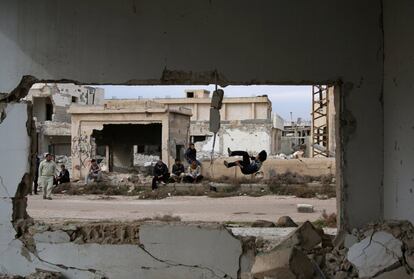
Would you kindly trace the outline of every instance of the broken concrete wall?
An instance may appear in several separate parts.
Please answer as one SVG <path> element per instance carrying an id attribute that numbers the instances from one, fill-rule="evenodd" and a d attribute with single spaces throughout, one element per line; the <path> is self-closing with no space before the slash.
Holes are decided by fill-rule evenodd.
<path id="1" fill-rule="evenodd" d="M 227 148 L 234 150 L 241 150 L 253 153 L 257 153 L 265 149 L 270 155 L 274 145 L 277 144 L 277 138 L 274 133 L 272 126 L 272 123 L 266 120 L 245 120 L 243 121 L 222 121 L 220 130 L 217 135 L 214 152 L 218 155 L 227 156 Z M 208 131 L 209 123 L 207 122 L 192 122 L 190 128 L 190 135 L 194 136 L 207 135 L 206 140 L 194 143 L 198 151 L 197 156 L 201 159 L 205 159 L 210 158 L 210 156 L 213 144 L 213 134 Z"/>
<path id="2" fill-rule="evenodd" d="M 343 138 L 341 144 L 343 153 L 340 162 L 343 173 L 342 189 L 339 201 L 343 210 L 339 219 L 351 228 L 382 217 L 383 130 L 381 97 L 383 71 L 382 46 L 381 2 L 376 0 L 360 1 L 356 0 L 280 1 L 194 1 L 186 0 L 179 3 L 156 0 L 135 2 L 124 0 L 117 1 L 79 0 L 57 2 L 53 0 L 44 0 L 38 5 L 20 0 L 4 0 L 0 5 L 0 92 L 10 92 L 24 75 L 29 73 L 43 80 L 59 80 L 63 78 L 89 84 L 201 84 L 214 83 L 216 72 L 218 84 L 324 84 L 342 81 L 340 118 Z M 205 42 L 189 45 L 189 41 Z M 119 45 L 107 42 L 126 42 Z M 314 14 L 324 14 L 320 18 Z"/>
<path id="3" fill-rule="evenodd" d="M 414 222 L 413 208 L 414 202 L 414 151 L 413 147 L 414 127 L 414 121 L 412 105 L 414 101 L 414 96 L 412 92 L 414 76 L 414 67 L 412 63 L 414 56 L 412 50 L 414 46 L 414 37 L 410 28 L 414 23 L 412 15 L 414 11 L 414 4 L 410 1 L 391 1 L 385 0 L 384 5 L 385 59 L 384 88 L 384 116 L 385 126 L 384 135 L 385 139 L 384 154 L 384 208 L 385 218 L 404 219 Z"/>

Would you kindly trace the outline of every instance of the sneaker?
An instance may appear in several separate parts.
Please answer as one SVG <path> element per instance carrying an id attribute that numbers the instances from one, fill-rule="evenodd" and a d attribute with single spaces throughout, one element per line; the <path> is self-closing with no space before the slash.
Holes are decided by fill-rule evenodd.
<path id="1" fill-rule="evenodd" d="M 166 185 L 166 183 L 162 181 L 159 183 L 162 185 Z"/>
<path id="2" fill-rule="evenodd" d="M 48 200 L 52 200 L 52 198 L 50 197 L 45 198 Z"/>
<path id="3" fill-rule="evenodd" d="M 228 168 L 228 162 L 226 161 L 224 161 L 224 165 Z"/>
<path id="4" fill-rule="evenodd" d="M 230 148 L 227 149 L 228 153 L 228 156 L 231 157 L 232 152 Z"/>

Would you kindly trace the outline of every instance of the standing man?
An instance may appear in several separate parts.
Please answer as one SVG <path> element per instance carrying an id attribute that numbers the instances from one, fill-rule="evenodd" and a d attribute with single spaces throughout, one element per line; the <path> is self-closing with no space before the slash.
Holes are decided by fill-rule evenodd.
<path id="1" fill-rule="evenodd" d="M 169 176 L 168 168 L 165 163 L 164 163 L 160 160 L 159 159 L 154 167 L 154 173 L 153 171 L 154 176 L 152 182 L 152 190 L 158 189 L 157 182 L 160 182 L 164 184 L 167 183 L 168 180 L 170 175 Z"/>
<path id="2" fill-rule="evenodd" d="M 39 174 L 40 159 L 38 153 L 36 156 L 36 167 L 34 181 L 34 194 L 37 195 L 38 191 Z"/>
<path id="3" fill-rule="evenodd" d="M 200 163 L 197 159 L 196 156 L 196 152 L 197 152 L 195 148 L 194 143 L 190 143 L 188 148 L 185 153 L 185 157 L 189 165 L 191 165 L 193 161 L 196 161 L 197 165 L 200 165 Z"/>
<path id="4" fill-rule="evenodd" d="M 52 200 L 51 196 L 53 187 L 53 184 L 54 178 L 57 173 L 58 172 L 56 163 L 52 160 L 53 156 L 49 153 L 47 153 L 46 158 L 46 159 L 41 162 L 39 166 L 39 174 L 40 184 L 42 185 L 43 189 L 43 199 L 45 199 Z"/>

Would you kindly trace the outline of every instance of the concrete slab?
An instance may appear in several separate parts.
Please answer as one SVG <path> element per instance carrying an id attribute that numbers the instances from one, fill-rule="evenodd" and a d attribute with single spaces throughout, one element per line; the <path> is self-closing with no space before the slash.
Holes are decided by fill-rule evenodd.
<path id="1" fill-rule="evenodd" d="M 140 227 L 140 241 L 146 251 L 155 257 L 169 263 L 181 264 L 187 266 L 196 266 L 208 270 L 212 270 L 217 277 L 224 277 L 237 278 L 237 273 L 239 269 L 239 260 L 242 253 L 242 248 L 240 240 L 236 239 L 228 230 L 221 226 L 217 225 L 202 226 L 194 224 L 145 224 Z"/>
<path id="2" fill-rule="evenodd" d="M 375 233 L 371 236 L 367 237 L 358 243 L 354 244 L 348 251 L 347 258 L 357 269 L 360 277 L 372 277 L 389 267 L 398 262 L 402 255 L 401 246 L 402 248 L 402 242 L 383 230 Z"/>

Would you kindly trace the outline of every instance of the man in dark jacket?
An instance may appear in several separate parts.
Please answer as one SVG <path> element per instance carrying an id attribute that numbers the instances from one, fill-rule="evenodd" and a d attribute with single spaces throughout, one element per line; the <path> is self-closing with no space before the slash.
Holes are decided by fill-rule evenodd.
<path id="1" fill-rule="evenodd" d="M 190 166 L 192 162 L 192 161 L 196 161 L 199 166 L 200 164 L 201 163 L 197 160 L 196 156 L 196 152 L 197 152 L 195 148 L 194 143 L 190 143 L 188 148 L 185 153 L 185 158 Z"/>
<path id="2" fill-rule="evenodd" d="M 153 172 L 154 176 L 152 182 L 152 190 L 153 190 L 157 189 L 157 182 L 163 183 L 163 184 L 167 183 L 168 180 L 170 175 L 168 171 L 168 167 L 160 160 L 159 159 L 154 167 L 154 171 Z"/>
<path id="3" fill-rule="evenodd" d="M 228 152 L 230 157 L 235 156 L 242 156 L 243 160 L 236 161 L 231 163 L 224 161 L 224 165 L 228 168 L 236 166 L 239 166 L 242 173 L 246 175 L 251 174 L 253 174 L 259 171 L 261 167 L 263 162 L 267 159 L 267 154 L 265 150 L 263 150 L 255 157 L 251 157 L 247 152 L 243 151 L 231 151 L 228 147 Z"/>
<path id="4" fill-rule="evenodd" d="M 175 163 L 172 168 L 172 172 L 170 180 L 170 182 L 181 182 L 181 181 L 184 176 L 184 165 L 182 164 L 180 159 L 176 159 L 175 162 Z"/>
<path id="5" fill-rule="evenodd" d="M 61 170 L 59 174 L 59 175 L 56 180 L 57 180 L 57 184 L 60 184 L 70 182 L 70 176 L 69 171 L 64 167 L 66 166 L 62 164 L 61 166 Z"/>

